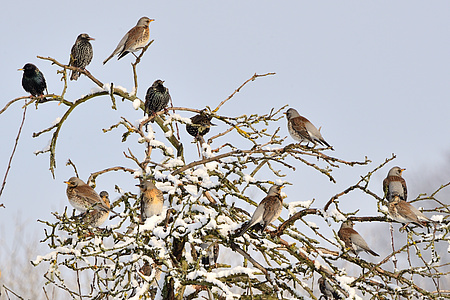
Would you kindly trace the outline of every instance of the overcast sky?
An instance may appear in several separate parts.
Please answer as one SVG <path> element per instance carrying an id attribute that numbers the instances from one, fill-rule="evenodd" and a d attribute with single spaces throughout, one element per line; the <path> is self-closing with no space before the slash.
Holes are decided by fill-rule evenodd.
<path id="1" fill-rule="evenodd" d="M 113 82 L 131 91 L 133 86 L 130 62 L 134 57 L 129 55 L 118 61 L 114 58 L 105 65 L 101 62 L 112 52 L 124 34 L 143 16 L 156 19 L 150 25 L 151 38 L 155 39 L 138 68 L 139 82 L 138 97 L 143 99 L 148 86 L 157 78 L 163 79 L 170 90 L 174 105 L 201 109 L 207 106 L 215 107 L 254 73 L 276 72 L 275 76 L 261 78 L 249 84 L 218 112 L 223 115 L 236 116 L 243 114 L 268 113 L 271 108 L 289 104 L 319 127 L 324 137 L 337 151 L 328 153 L 346 160 L 364 160 L 365 155 L 375 163 L 367 167 L 342 167 L 334 172 L 338 183 L 333 184 L 321 174 L 297 162 L 295 172 L 288 171 L 287 179 L 295 184 L 284 189 L 287 202 L 316 199 L 314 206 L 323 206 L 330 197 L 358 181 L 359 177 L 395 153 L 398 158 L 373 177 L 370 187 L 381 196 L 381 182 L 391 166 L 397 165 L 406 168 L 405 178 L 419 178 L 436 170 L 447 160 L 450 147 L 449 88 L 450 2 L 446 1 L 264 1 L 107 1 L 10 1 L 0 10 L 2 45 L 0 49 L 0 62 L 2 94 L 1 107 L 14 98 L 27 95 L 21 86 L 22 72 L 16 71 L 28 62 L 36 64 L 46 77 L 49 93 L 61 94 L 63 85 L 55 67 L 35 56 L 50 56 L 64 63 L 68 63 L 70 50 L 78 34 L 86 32 L 93 37 L 94 59 L 87 69 L 103 82 Z M 69 157 L 76 164 L 82 180 L 86 180 L 90 173 L 112 166 L 136 167 L 121 154 L 129 147 L 140 150 L 139 156 L 143 157 L 142 146 L 135 146 L 136 137 L 125 143 L 120 142 L 122 130 L 105 134 L 100 130 L 120 121 L 121 115 L 132 121 L 142 118 L 142 111 L 135 111 L 130 103 L 118 101 L 118 111 L 112 111 L 109 97 L 99 97 L 76 110 L 63 127 L 57 146 L 55 179 L 50 175 L 48 153 L 36 157 L 32 152 L 47 147 L 51 133 L 32 139 L 32 133 L 49 127 L 56 118 L 61 117 L 66 108 L 52 103 L 29 109 L 21 138 L 4 193 L 0 199 L 6 208 L 0 208 L 0 238 L 9 243 L 16 216 L 21 215 L 29 231 L 43 237 L 42 230 L 36 219 L 52 220 L 51 211 L 62 211 L 67 204 L 64 181 L 73 175 L 73 169 L 64 165 Z M 4 174 L 22 116 L 22 102 L 15 104 L 0 116 L 2 144 L 0 148 L 0 176 Z M 96 190 L 108 190 L 114 201 L 119 195 L 113 191 L 115 183 L 136 191 L 131 177 L 116 173 L 99 177 Z M 88 93 L 95 85 L 82 75 L 78 82 L 70 82 L 66 98 L 72 101 Z M 375 200 L 360 198 L 351 203 L 347 209 L 362 208 L 362 215 L 377 215 Z M 182 138 L 187 152 L 194 158 L 197 150 L 184 131 Z M 413 199 L 422 191 L 409 183 L 409 194 Z M 282 135 L 289 135 L 283 118 L 279 123 Z M 259 202 L 263 194 L 255 191 L 255 201 Z"/>

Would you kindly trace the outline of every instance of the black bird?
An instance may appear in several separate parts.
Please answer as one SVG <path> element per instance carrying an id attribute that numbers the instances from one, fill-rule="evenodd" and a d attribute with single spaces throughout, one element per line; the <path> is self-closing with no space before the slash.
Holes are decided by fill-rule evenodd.
<path id="1" fill-rule="evenodd" d="M 43 91 L 47 89 L 46 82 L 44 76 L 34 64 L 28 63 L 21 69 L 18 69 L 18 71 L 24 71 L 22 79 L 22 85 L 25 91 L 28 92 L 35 97 L 40 97 L 44 96 Z"/>
<path id="2" fill-rule="evenodd" d="M 197 137 L 201 136 L 202 137 L 210 131 L 210 127 L 216 125 L 212 123 L 211 122 L 212 117 L 201 113 L 191 117 L 191 123 L 193 124 L 186 124 L 186 129 L 189 134 L 197 138 Z"/>
<path id="3" fill-rule="evenodd" d="M 148 88 L 145 99 L 146 99 L 145 103 L 145 107 L 144 114 L 151 116 L 155 116 L 156 113 L 165 109 L 171 99 L 168 88 L 167 88 L 162 84 L 165 82 L 159 79 L 153 83 L 151 87 Z M 153 123 L 153 118 L 152 121 Z"/>
<path id="4" fill-rule="evenodd" d="M 211 243 L 204 242 L 200 246 L 204 252 L 205 250 L 205 255 L 202 256 L 202 264 L 203 264 L 205 268 L 209 268 L 211 266 L 215 266 L 217 263 L 218 258 L 219 254 L 219 245 L 217 242 Z"/>
<path id="5" fill-rule="evenodd" d="M 93 49 L 91 44 L 89 41 L 95 39 L 90 37 L 87 33 L 81 33 L 77 38 L 74 45 L 72 46 L 71 51 L 69 66 L 77 67 L 84 70 L 87 65 L 89 65 L 92 60 L 93 56 Z M 80 73 L 72 70 L 70 80 L 76 80 L 80 77 Z"/>

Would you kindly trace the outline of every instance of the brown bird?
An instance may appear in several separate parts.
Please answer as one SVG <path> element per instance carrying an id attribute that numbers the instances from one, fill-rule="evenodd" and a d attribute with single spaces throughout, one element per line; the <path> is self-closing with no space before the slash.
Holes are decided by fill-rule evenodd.
<path id="1" fill-rule="evenodd" d="M 339 238 L 344 242 L 346 247 L 351 249 L 352 252 L 357 255 L 361 252 L 364 251 L 375 256 L 380 256 L 370 249 L 366 242 L 358 232 L 353 229 L 354 222 L 348 220 L 343 222 L 340 229 L 338 233 Z"/>
<path id="2" fill-rule="evenodd" d="M 76 177 L 72 177 L 64 183 L 68 184 L 66 192 L 69 202 L 74 208 L 83 213 L 90 209 L 106 211 L 110 211 L 109 202 L 108 204 L 103 201 L 101 197 L 97 194 L 93 188 L 85 183 L 80 179 Z"/>
<path id="3" fill-rule="evenodd" d="M 418 226 L 422 227 L 428 223 L 433 221 L 425 216 L 425 215 L 416 208 L 409 203 L 401 199 L 399 195 L 394 195 L 393 199 L 389 202 L 388 207 L 389 216 L 394 220 L 401 223 L 407 224 L 411 222 L 418 225 Z"/>
<path id="4" fill-rule="evenodd" d="M 400 199 L 406 201 L 407 199 L 407 188 L 405 179 L 402 176 L 402 172 L 406 170 L 397 166 L 390 169 L 387 176 L 383 181 L 383 189 L 385 197 L 388 201 L 391 201 L 395 195 L 399 195 Z"/>
<path id="5" fill-rule="evenodd" d="M 242 228 L 239 233 L 236 234 L 236 238 L 242 235 L 251 227 L 260 223 L 262 226 L 261 232 L 263 232 L 267 226 L 279 217 L 283 208 L 282 204 L 283 200 L 280 194 L 283 187 L 282 185 L 273 185 L 269 190 L 268 194 L 260 203 L 252 216 L 251 220 L 246 223 Z"/>
<path id="6" fill-rule="evenodd" d="M 288 130 L 292 138 L 300 143 L 305 141 L 309 144 L 311 141 L 314 145 L 318 144 L 329 147 L 334 151 L 333 147 L 328 144 L 322 136 L 319 130 L 306 118 L 302 116 L 293 108 L 289 108 L 285 113 L 287 118 L 288 124 Z"/>
<path id="7" fill-rule="evenodd" d="M 164 199 L 163 194 L 155 185 L 151 180 L 146 180 L 141 182 L 142 183 L 136 186 L 140 186 L 141 194 L 140 198 L 141 212 L 141 216 L 142 222 L 154 215 L 160 214 L 162 212 Z"/>
<path id="8" fill-rule="evenodd" d="M 95 210 L 88 211 L 83 214 L 81 221 L 85 224 L 87 224 L 93 227 L 98 227 L 102 225 L 107 219 L 109 215 L 109 211 L 107 211 L 99 209 L 93 209 Z M 99 195 L 101 198 L 104 204 L 109 208 L 110 208 L 109 196 L 108 192 L 104 191 L 102 191 Z"/>
<path id="9" fill-rule="evenodd" d="M 148 43 L 150 35 L 149 34 L 149 23 L 155 20 L 147 17 L 141 17 L 138 22 L 136 26 L 129 30 L 121 40 L 114 51 L 108 58 L 103 61 L 103 64 L 106 64 L 114 55 L 118 54 L 118 60 L 120 59 L 129 53 L 131 53 L 136 56 L 133 52 L 137 51 L 141 49 Z"/>

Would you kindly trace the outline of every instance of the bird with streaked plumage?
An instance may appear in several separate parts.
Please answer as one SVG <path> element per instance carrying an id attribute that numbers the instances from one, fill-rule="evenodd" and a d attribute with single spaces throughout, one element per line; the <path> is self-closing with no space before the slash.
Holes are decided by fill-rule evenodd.
<path id="1" fill-rule="evenodd" d="M 387 177 L 383 181 L 383 189 L 385 198 L 390 202 L 396 194 L 400 199 L 406 201 L 407 199 L 407 188 L 405 179 L 402 176 L 402 172 L 407 170 L 396 166 L 389 170 Z"/>
<path id="2" fill-rule="evenodd" d="M 93 49 L 90 41 L 95 39 L 91 37 L 86 33 L 81 33 L 77 38 L 74 45 L 72 46 L 71 51 L 69 65 L 70 66 L 76 67 L 84 70 L 88 64 L 89 65 L 92 60 L 93 56 Z M 77 80 L 81 74 L 79 72 L 71 70 L 70 80 Z"/>
<path id="3" fill-rule="evenodd" d="M 70 204 L 77 210 L 83 213 L 89 209 L 98 210 L 109 212 L 110 208 L 109 203 L 107 205 L 102 199 L 93 188 L 85 183 L 80 179 L 76 177 L 71 177 L 68 181 L 64 181 L 67 185 L 66 193 Z"/>
<path id="4" fill-rule="evenodd" d="M 343 222 L 340 229 L 338 233 L 339 238 L 344 242 L 346 248 L 350 248 L 353 253 L 357 255 L 361 252 L 364 251 L 370 254 L 375 256 L 379 256 L 377 253 L 371 250 L 366 242 L 362 237 L 357 231 L 353 229 L 354 223 L 350 220 L 348 220 Z"/>
<path id="5" fill-rule="evenodd" d="M 95 210 L 91 210 L 84 213 L 81 219 L 81 222 L 85 224 L 89 225 L 93 227 L 98 227 L 102 225 L 107 219 L 109 215 L 109 211 L 107 211 L 100 209 L 93 209 Z M 105 205 L 109 208 L 110 208 L 109 194 L 105 191 L 101 191 L 99 195 Z"/>
<path id="6" fill-rule="evenodd" d="M 47 88 L 46 82 L 43 74 L 34 64 L 28 63 L 24 65 L 25 66 L 17 71 L 23 71 L 22 84 L 24 90 L 30 94 L 35 97 L 43 97 L 43 93 Z M 47 95 L 49 93 L 46 91 Z"/>
<path id="7" fill-rule="evenodd" d="M 334 150 L 332 146 L 325 141 L 320 132 L 308 119 L 300 115 L 297 110 L 290 108 L 285 112 L 287 118 L 288 130 L 292 138 L 300 143 L 305 142 L 309 145 L 309 141 L 315 145 L 318 144 L 331 148 L 331 150 Z"/>
<path id="8" fill-rule="evenodd" d="M 136 58 L 136 56 L 133 52 L 137 51 L 145 47 L 149 40 L 149 24 L 156 20 L 146 17 L 141 17 L 138 22 L 136 26 L 129 30 L 121 40 L 115 49 L 109 57 L 103 61 L 103 64 L 106 64 L 113 56 L 118 55 L 118 60 L 120 59 L 129 53 L 132 53 Z"/>
<path id="9" fill-rule="evenodd" d="M 425 216 L 425 215 L 416 208 L 409 203 L 401 199 L 399 195 L 394 195 L 393 199 L 388 203 L 388 212 L 390 217 L 394 220 L 398 222 L 403 223 L 406 227 L 409 223 L 413 223 L 421 227 L 425 226 L 429 223 L 435 222 L 433 221 Z"/>
<path id="10" fill-rule="evenodd" d="M 336 300 L 341 299 L 341 298 L 337 292 L 324 276 L 323 278 L 323 276 L 318 279 L 319 290 L 320 290 L 322 294 L 320 298 L 319 299 L 325 298 L 327 300 Z"/>
<path id="11" fill-rule="evenodd" d="M 212 117 L 203 113 L 201 113 L 191 117 L 191 124 L 186 124 L 186 129 L 189 134 L 195 138 L 202 137 L 207 134 L 210 130 L 210 126 L 215 126 L 215 124 L 211 123 Z"/>
<path id="12" fill-rule="evenodd" d="M 261 232 L 264 232 L 267 226 L 277 219 L 280 215 L 282 211 L 283 205 L 282 206 L 283 200 L 280 193 L 284 185 L 273 185 L 269 190 L 267 195 L 260 203 L 253 214 L 250 221 L 243 225 L 239 231 L 235 236 L 238 237 L 242 235 L 250 228 L 256 225 L 261 225 Z"/>
<path id="13" fill-rule="evenodd" d="M 146 94 L 144 108 L 145 106 L 144 114 L 147 114 L 149 117 L 155 117 L 156 113 L 165 109 L 171 99 L 171 97 L 169 93 L 169 89 L 163 85 L 164 81 L 157 79 L 148 89 Z M 155 120 L 152 118 L 151 121 L 152 122 Z"/>

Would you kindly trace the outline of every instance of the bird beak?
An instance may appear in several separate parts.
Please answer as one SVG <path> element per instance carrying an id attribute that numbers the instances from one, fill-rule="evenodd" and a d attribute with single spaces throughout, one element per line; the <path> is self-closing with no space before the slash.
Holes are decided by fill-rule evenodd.
<path id="1" fill-rule="evenodd" d="M 69 185 L 71 183 L 69 181 L 65 181 L 63 182 Z"/>
<path id="2" fill-rule="evenodd" d="M 401 173 L 406 170 L 405 168 L 400 170 L 401 172 L 399 173 Z"/>
<path id="3" fill-rule="evenodd" d="M 95 40 L 95 38 L 89 37 L 88 40 Z"/>
<path id="4" fill-rule="evenodd" d="M 21 68 L 16 71 L 23 71 L 25 69 Z"/>
<path id="5" fill-rule="evenodd" d="M 212 123 L 210 123 L 210 126 L 218 126 L 216 124 Z"/>
<path id="6" fill-rule="evenodd" d="M 151 22 L 155 21 L 155 19 L 150 19 L 149 22 Z"/>

